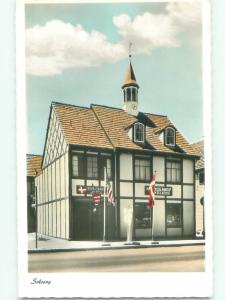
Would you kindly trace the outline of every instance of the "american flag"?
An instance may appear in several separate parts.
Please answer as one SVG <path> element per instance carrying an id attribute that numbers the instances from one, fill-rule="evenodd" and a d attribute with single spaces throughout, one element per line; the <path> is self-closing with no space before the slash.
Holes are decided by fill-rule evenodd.
<path id="1" fill-rule="evenodd" d="M 153 207 L 155 203 L 154 204 L 155 194 L 155 177 L 153 174 L 151 181 L 148 191 L 148 205 L 151 209 Z"/>
<path id="2" fill-rule="evenodd" d="M 108 201 L 111 202 L 114 206 L 115 204 L 113 194 L 112 187 L 109 181 L 107 181 L 107 189 Z"/>

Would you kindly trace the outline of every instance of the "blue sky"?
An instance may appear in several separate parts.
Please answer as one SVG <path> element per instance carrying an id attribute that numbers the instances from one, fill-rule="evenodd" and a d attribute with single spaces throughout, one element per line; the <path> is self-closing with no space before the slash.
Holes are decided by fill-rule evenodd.
<path id="1" fill-rule="evenodd" d="M 139 94 L 139 111 L 167 115 L 190 142 L 198 140 L 203 136 L 202 125 L 202 53 L 201 30 L 201 13 L 199 5 L 187 3 L 166 3 L 162 3 L 90 4 L 26 4 L 26 56 L 27 80 L 26 89 L 28 113 L 28 153 L 42 154 L 46 132 L 50 105 L 53 100 L 77 105 L 88 106 L 92 103 L 107 105 L 121 108 L 123 104 L 121 85 L 128 65 L 128 43 L 132 40 L 132 62 L 137 81 L 140 87 Z"/>

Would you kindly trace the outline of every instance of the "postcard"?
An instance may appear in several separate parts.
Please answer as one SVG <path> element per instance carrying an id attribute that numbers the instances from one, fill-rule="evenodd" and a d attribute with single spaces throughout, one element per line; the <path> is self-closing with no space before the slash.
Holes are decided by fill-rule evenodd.
<path id="1" fill-rule="evenodd" d="M 162 1 L 23 1 L 17 1 L 17 150 L 18 170 L 18 293 L 20 297 L 47 298 L 82 297 L 86 298 L 111 297 L 119 298 L 126 297 L 212 297 L 212 215 L 211 148 L 211 52 L 210 4 L 208 0 Z"/>

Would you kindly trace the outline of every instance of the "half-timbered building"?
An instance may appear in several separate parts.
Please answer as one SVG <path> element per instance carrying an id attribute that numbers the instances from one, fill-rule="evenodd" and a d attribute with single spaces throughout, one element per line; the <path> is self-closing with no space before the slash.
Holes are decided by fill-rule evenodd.
<path id="1" fill-rule="evenodd" d="M 187 141 L 167 116 L 141 112 L 139 110 L 139 86 L 136 80 L 132 65 L 130 62 L 122 87 L 123 97 L 123 108 L 118 108 L 93 104 L 89 107 L 84 107 L 56 102 L 52 102 L 50 111 L 42 164 L 42 172 L 36 179 L 38 211 L 38 233 L 65 239 L 80 240 L 96 240 L 102 238 L 103 222 L 103 203 L 93 204 L 92 197 L 93 191 L 101 191 L 104 184 L 104 167 L 107 171 L 107 176 L 111 183 L 115 205 L 108 203 L 106 213 L 106 227 L 107 239 L 126 239 L 127 227 L 127 209 L 132 209 L 134 223 L 133 234 L 134 239 L 151 239 L 152 213 L 154 209 L 154 237 L 160 239 L 176 238 L 181 239 L 195 236 L 195 161 L 198 157 L 193 148 Z M 153 209 L 148 207 L 146 192 L 154 172 L 156 174 L 155 199 L 155 204 Z"/>
<path id="2" fill-rule="evenodd" d="M 36 230 L 35 226 L 36 224 L 35 207 L 34 209 L 35 201 L 35 179 L 39 174 L 40 176 L 41 170 L 42 156 L 40 155 L 27 154 L 26 156 L 27 170 L 27 229 L 29 233 L 34 231 Z"/>
<path id="3" fill-rule="evenodd" d="M 205 236 L 205 232 L 204 211 L 204 200 L 205 180 L 205 171 L 204 150 L 204 142 L 205 141 L 201 140 L 191 145 L 199 155 L 200 159 L 196 161 L 195 168 L 195 172 L 196 192 L 196 234 L 199 236 Z"/>

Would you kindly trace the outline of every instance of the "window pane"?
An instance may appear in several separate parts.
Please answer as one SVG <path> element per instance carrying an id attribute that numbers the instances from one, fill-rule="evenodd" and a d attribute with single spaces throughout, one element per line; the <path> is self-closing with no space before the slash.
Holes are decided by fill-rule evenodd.
<path id="1" fill-rule="evenodd" d="M 78 176 L 78 156 L 77 155 L 73 155 L 72 158 L 72 172 L 73 176 Z"/>
<path id="2" fill-rule="evenodd" d="M 171 128 L 167 128 L 169 129 L 166 129 L 166 144 L 170 145 L 174 145 L 175 143 L 175 130 Z"/>
<path id="3" fill-rule="evenodd" d="M 146 203 L 136 203 L 135 206 L 135 228 L 137 229 L 150 228 L 151 226 L 152 221 L 151 216 L 151 210 L 147 205 Z"/>
<path id="4" fill-rule="evenodd" d="M 166 165 L 167 181 L 174 182 L 179 182 L 181 179 L 181 163 L 179 162 L 167 162 Z"/>
<path id="5" fill-rule="evenodd" d="M 134 137 L 135 141 L 138 141 L 143 142 L 144 140 L 144 125 L 142 124 L 135 124 L 134 129 Z"/>
<path id="6" fill-rule="evenodd" d="M 92 178 L 94 177 L 95 179 L 98 175 L 97 159 L 97 157 L 87 157 L 87 177 Z"/>
<path id="7" fill-rule="evenodd" d="M 135 179 L 138 180 L 150 181 L 150 162 L 149 160 L 135 159 Z"/>
<path id="8" fill-rule="evenodd" d="M 136 94 L 135 90 L 137 89 L 133 88 L 132 89 L 132 101 L 136 101 Z"/>
<path id="9" fill-rule="evenodd" d="M 199 175 L 199 184 L 204 184 L 205 183 L 205 179 L 204 172 L 200 172 Z"/>
<path id="10" fill-rule="evenodd" d="M 110 178 L 111 178 L 111 159 L 107 158 L 106 163 L 107 177 Z"/>
<path id="11" fill-rule="evenodd" d="M 127 101 L 131 101 L 131 89 L 129 88 L 127 88 L 126 92 L 127 90 Z"/>
<path id="12" fill-rule="evenodd" d="M 180 227 L 182 222 L 181 221 L 181 206 L 180 204 L 170 203 L 172 204 L 167 204 L 167 226 L 170 227 Z"/>

